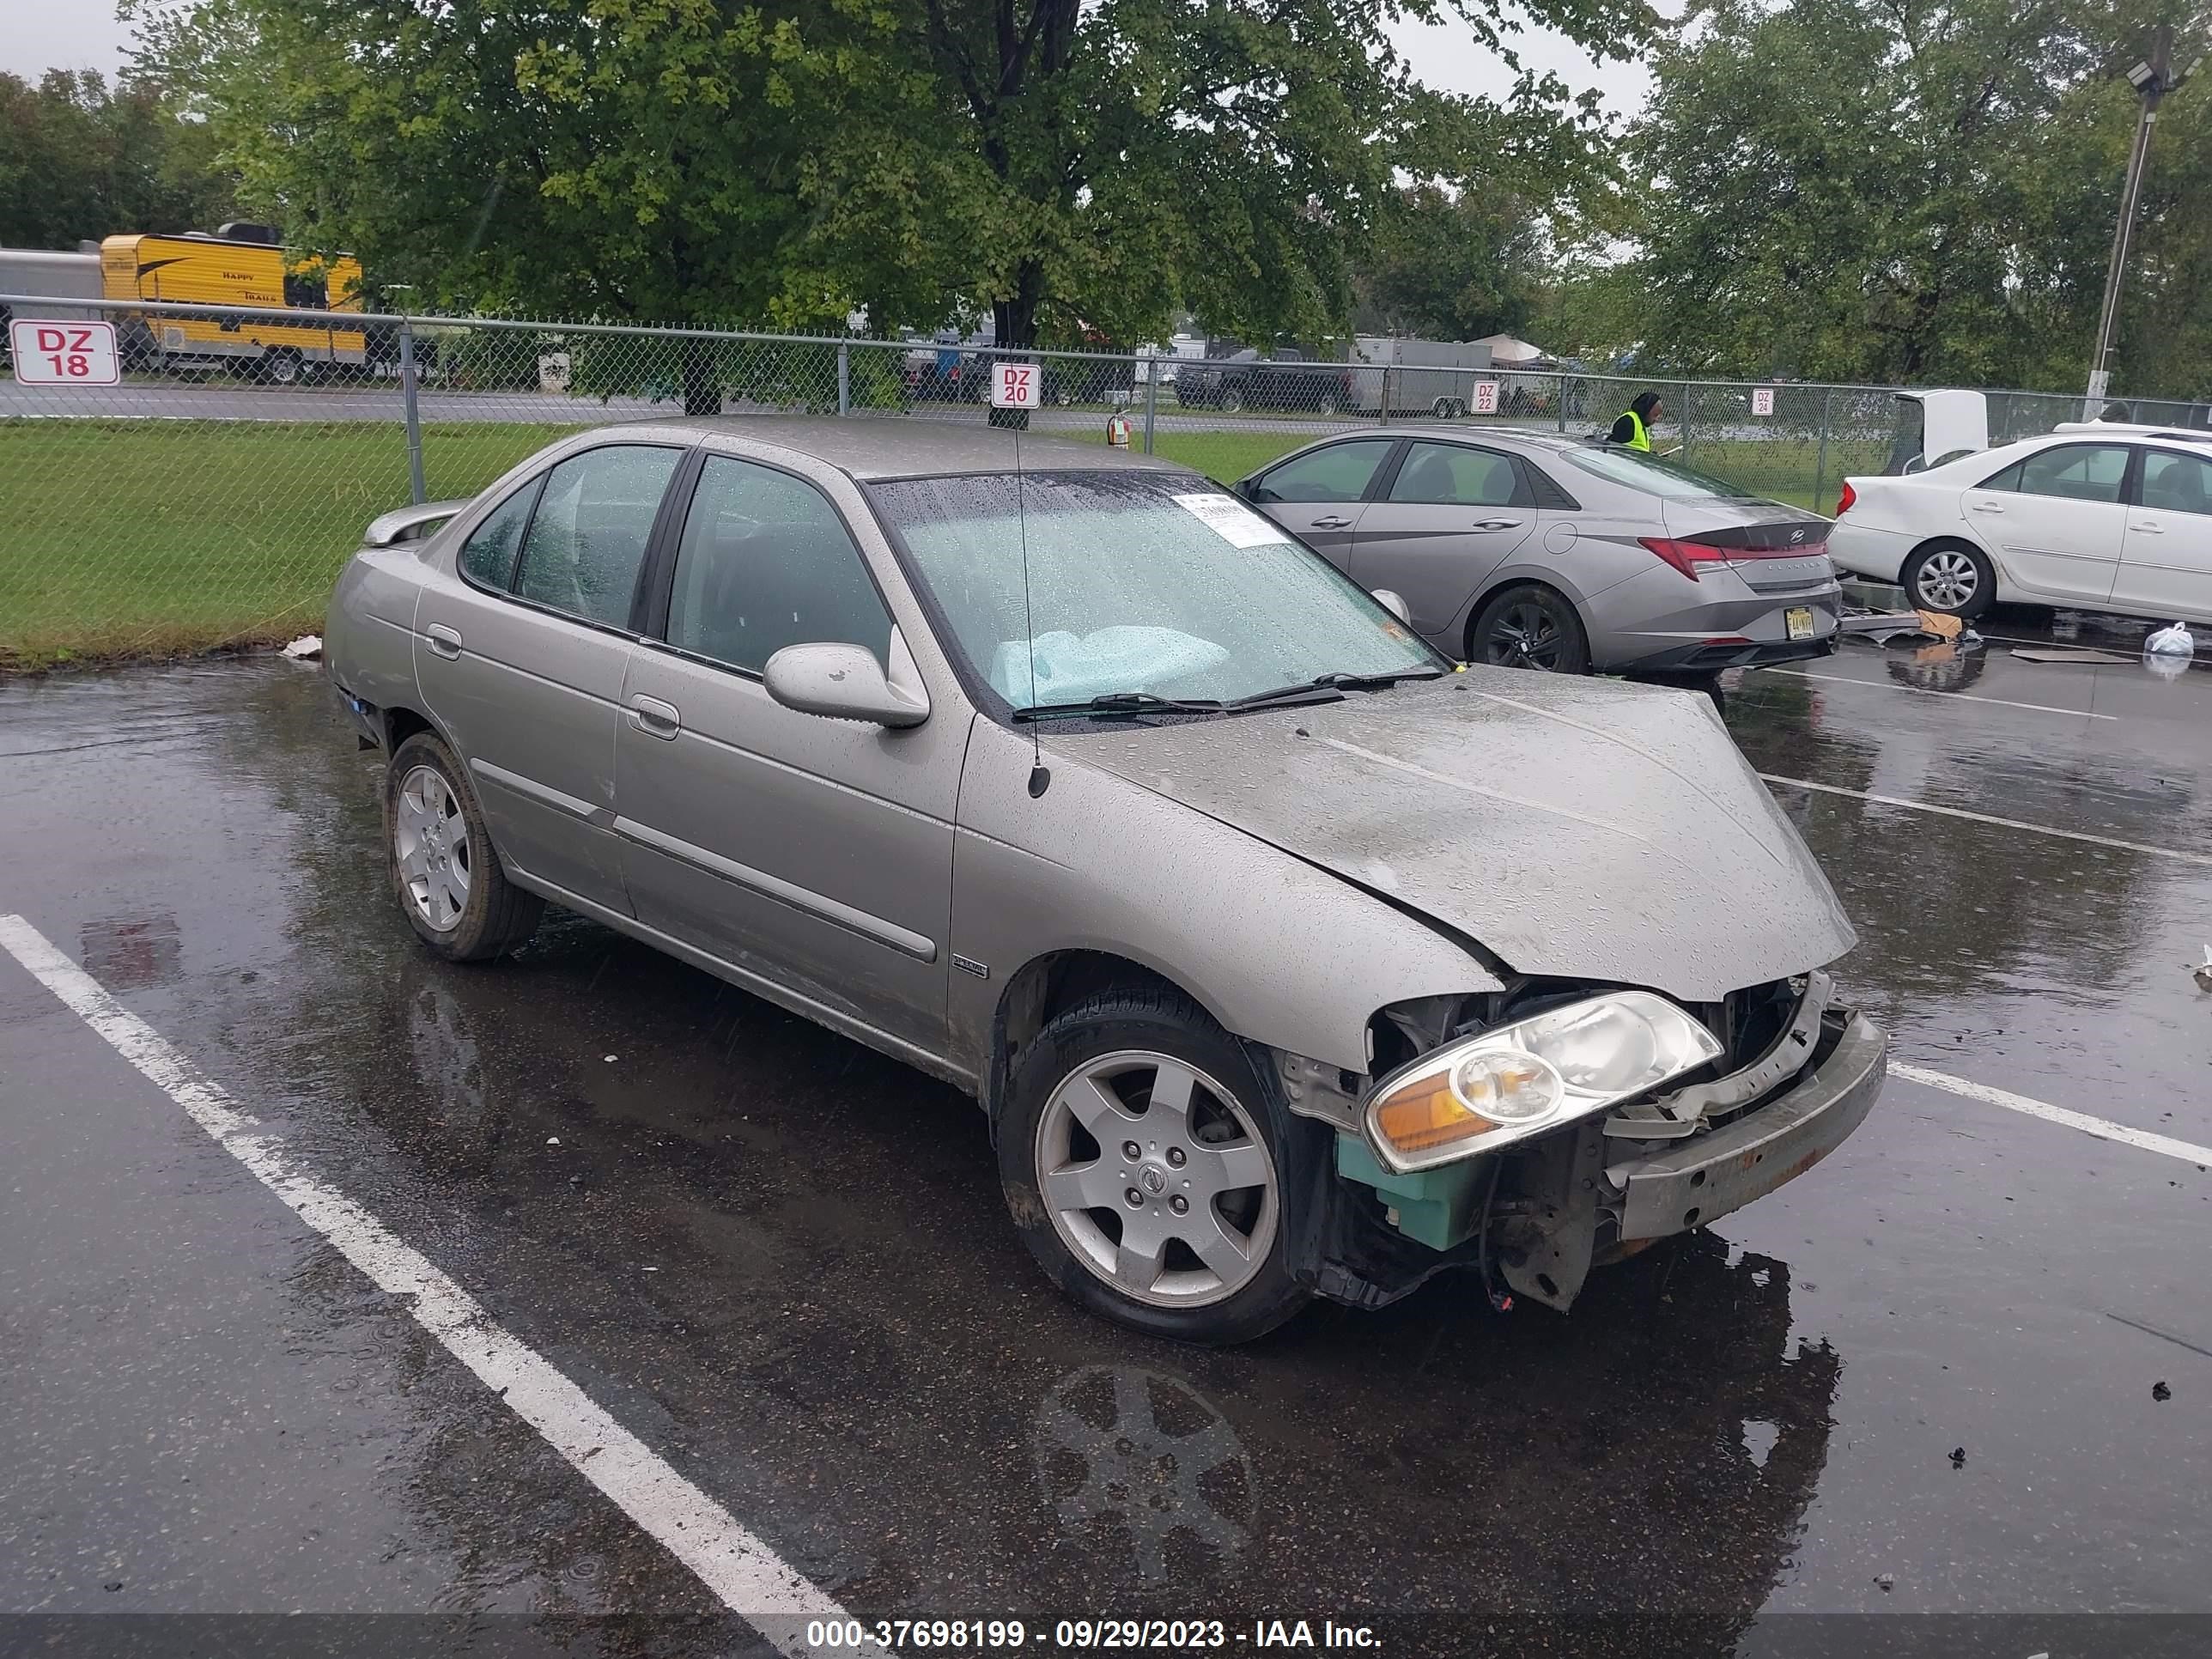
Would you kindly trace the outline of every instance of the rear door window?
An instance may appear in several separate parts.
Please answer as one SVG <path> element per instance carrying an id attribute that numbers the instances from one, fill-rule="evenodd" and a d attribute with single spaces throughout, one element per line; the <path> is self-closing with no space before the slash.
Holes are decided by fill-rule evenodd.
<path id="1" fill-rule="evenodd" d="M 2152 450 L 2146 451 L 2140 503 L 2145 509 L 2212 516 L 2212 463 L 2197 456 Z"/>
<path id="2" fill-rule="evenodd" d="M 1355 502 L 1363 500 L 1376 472 L 1395 442 L 1395 439 L 1353 441 L 1326 447 L 1301 455 L 1263 474 L 1254 498 L 1263 503 Z"/>
<path id="3" fill-rule="evenodd" d="M 1493 451 L 1458 445 L 1417 442 L 1411 446 L 1387 495 L 1395 503 L 1504 507 L 1515 504 L 1524 494 L 1516 469 L 1510 458 Z"/>
<path id="4" fill-rule="evenodd" d="M 2119 503 L 2130 459 L 2128 446 L 2076 444 L 2055 446 L 2022 459 L 2015 489 L 2021 494 L 2100 503 Z"/>
<path id="5" fill-rule="evenodd" d="M 590 450 L 559 463 L 548 475 L 523 544 L 515 586 L 520 598 L 599 623 L 627 628 L 648 540 L 662 496 L 683 453 L 678 448 L 616 444 Z"/>

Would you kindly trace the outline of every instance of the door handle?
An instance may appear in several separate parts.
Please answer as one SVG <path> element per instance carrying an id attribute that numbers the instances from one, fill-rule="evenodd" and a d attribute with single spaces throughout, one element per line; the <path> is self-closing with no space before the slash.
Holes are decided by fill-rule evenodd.
<path id="1" fill-rule="evenodd" d="M 673 705 L 651 696 L 639 696 L 631 699 L 630 720 L 635 729 L 665 740 L 673 740 L 682 730 L 680 711 Z"/>
<path id="2" fill-rule="evenodd" d="M 1311 520 L 1310 527 L 1318 529 L 1334 529 L 1349 527 L 1352 520 L 1332 514 Z"/>
<path id="3" fill-rule="evenodd" d="M 1520 527 L 1522 521 L 1511 519 L 1487 519 L 1474 522 L 1472 527 L 1480 531 L 1500 531 Z"/>
<path id="4" fill-rule="evenodd" d="M 2138 533 L 2163 534 L 2163 526 L 2154 521 L 2143 521 L 2132 524 L 2130 527 L 2131 531 Z"/>
<path id="5" fill-rule="evenodd" d="M 1987 514 L 2002 515 L 2006 510 L 2002 505 L 1988 502 L 1977 502 L 1972 504 L 1972 510 Z"/>
<path id="6" fill-rule="evenodd" d="M 432 623 L 426 628 L 427 642 L 433 653 L 443 659 L 456 659 L 461 655 L 463 643 L 462 637 L 458 631 L 444 624 Z"/>

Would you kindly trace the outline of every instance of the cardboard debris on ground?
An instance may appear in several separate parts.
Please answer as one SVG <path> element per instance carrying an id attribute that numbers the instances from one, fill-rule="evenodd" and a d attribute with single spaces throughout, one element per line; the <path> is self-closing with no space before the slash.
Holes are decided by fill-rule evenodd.
<path id="1" fill-rule="evenodd" d="M 1965 625 L 1961 618 L 1924 610 L 1917 610 L 1914 613 L 1922 632 L 1941 640 L 1957 641 L 1965 630 Z"/>
<path id="2" fill-rule="evenodd" d="M 2086 647 L 2061 647 L 2029 648 L 2014 646 L 2009 653 L 2017 658 L 2033 662 L 2054 664 L 2083 662 L 2132 663 L 2134 659 L 2105 650 Z"/>
<path id="3" fill-rule="evenodd" d="M 282 648 L 281 653 L 283 657 L 297 660 L 303 660 L 319 657 L 324 644 L 319 635 L 309 635 L 296 639 Z"/>

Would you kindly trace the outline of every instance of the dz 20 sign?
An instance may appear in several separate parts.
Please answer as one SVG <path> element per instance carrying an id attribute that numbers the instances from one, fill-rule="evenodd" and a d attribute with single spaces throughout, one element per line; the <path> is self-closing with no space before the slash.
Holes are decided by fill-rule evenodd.
<path id="1" fill-rule="evenodd" d="M 994 362 L 990 402 L 994 408 L 1030 410 L 1041 407 L 1041 368 L 1033 363 L 1001 360 Z"/>
<path id="2" fill-rule="evenodd" d="M 106 322 L 81 323 L 15 319 L 9 325 L 9 342 L 15 380 L 23 386 L 112 386 L 120 382 L 114 325 Z"/>

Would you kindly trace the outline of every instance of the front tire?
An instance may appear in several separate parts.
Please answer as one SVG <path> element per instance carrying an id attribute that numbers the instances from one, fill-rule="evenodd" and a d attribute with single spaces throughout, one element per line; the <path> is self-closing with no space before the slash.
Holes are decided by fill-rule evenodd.
<path id="1" fill-rule="evenodd" d="M 1962 542 L 1936 542 L 1917 550 L 1907 560 L 1900 578 L 1909 602 L 1917 608 L 1971 621 L 1986 612 L 1996 599 L 1996 572 L 1986 554 Z"/>
<path id="2" fill-rule="evenodd" d="M 1151 1334 L 1217 1346 L 1251 1340 L 1281 1324 L 1309 1299 L 1285 1263 L 1297 1217 L 1286 1211 L 1305 1183 L 1285 1177 L 1296 1137 L 1240 1045 L 1195 1006 L 1174 993 L 1144 991 L 1104 994 L 1052 1019 L 1017 1061 L 997 1131 L 1002 1185 L 1016 1227 L 1048 1277 L 1073 1300 L 1099 1316 Z"/>
<path id="3" fill-rule="evenodd" d="M 1587 634 L 1573 604 L 1556 590 L 1534 582 L 1505 588 L 1485 605 L 1469 629 L 1468 652 L 1470 661 L 1571 674 L 1587 673 L 1590 664 Z"/>
<path id="4" fill-rule="evenodd" d="M 1223 390 L 1218 396 L 1217 406 L 1221 412 L 1233 415 L 1243 411 L 1245 405 L 1244 395 L 1241 390 L 1233 386 Z"/>
<path id="5" fill-rule="evenodd" d="M 386 771 L 384 813 L 389 874 L 395 897 L 418 936 L 433 952 L 451 962 L 484 960 L 511 951 L 532 937 L 545 902 L 507 881 L 465 769 L 441 738 L 419 732 L 399 744 Z"/>

